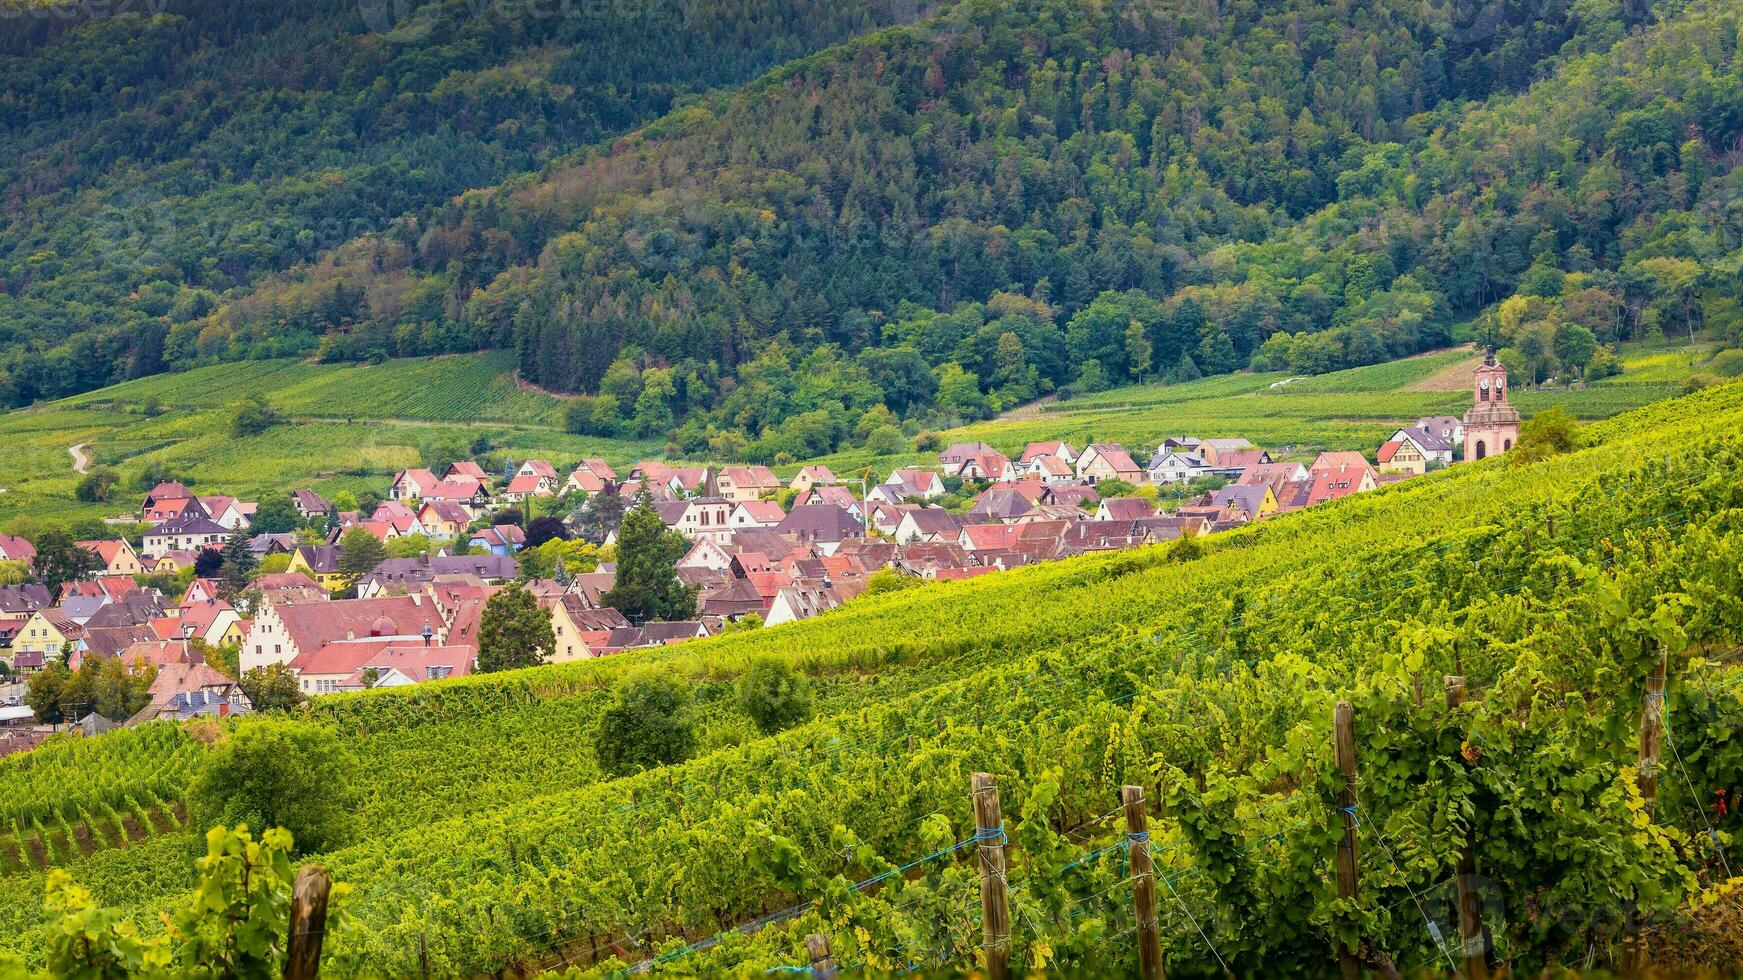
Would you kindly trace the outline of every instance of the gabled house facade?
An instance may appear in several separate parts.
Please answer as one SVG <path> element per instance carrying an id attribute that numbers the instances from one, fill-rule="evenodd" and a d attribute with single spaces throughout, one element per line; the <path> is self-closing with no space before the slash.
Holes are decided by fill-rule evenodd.
<path id="1" fill-rule="evenodd" d="M 808 465 L 801 468 L 788 485 L 790 489 L 801 492 L 813 489 L 818 486 L 836 485 L 840 482 L 828 467 L 820 465 Z"/>
<path id="2" fill-rule="evenodd" d="M 1136 465 L 1124 448 L 1116 444 L 1091 444 L 1080 455 L 1075 463 L 1078 479 L 1092 484 L 1109 479 L 1116 479 L 1136 484 L 1144 480 L 1144 471 Z"/>
<path id="3" fill-rule="evenodd" d="M 1150 460 L 1146 472 L 1150 482 L 1161 485 L 1185 482 L 1211 474 L 1211 467 L 1199 457 L 1184 451 L 1161 448 Z"/>
<path id="4" fill-rule="evenodd" d="M 388 496 L 390 500 L 408 500 L 421 498 L 428 489 L 441 482 L 430 470 L 423 468 L 415 468 L 397 472 L 389 485 Z"/>
<path id="5" fill-rule="evenodd" d="M 76 542 L 78 546 L 94 554 L 103 562 L 103 567 L 96 573 L 103 575 L 135 575 L 144 573 L 144 569 L 139 556 L 125 539 L 105 539 L 103 540 L 83 540 Z"/>
<path id="6" fill-rule="evenodd" d="M 159 523 L 143 535 L 143 554 L 155 557 L 171 551 L 184 550 L 196 552 L 207 547 L 222 548 L 230 531 L 199 513 Z"/>

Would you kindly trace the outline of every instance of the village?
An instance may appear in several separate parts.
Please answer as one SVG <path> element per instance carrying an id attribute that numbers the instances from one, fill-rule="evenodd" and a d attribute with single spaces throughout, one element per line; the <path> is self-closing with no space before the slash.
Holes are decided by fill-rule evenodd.
<path id="1" fill-rule="evenodd" d="M 94 731 L 156 719 L 238 714 L 254 709 L 244 678 L 268 679 L 292 700 L 467 675 L 477 670 L 489 599 L 506 588 L 525 588 L 549 622 L 553 644 L 543 661 L 558 663 L 674 644 L 740 629 L 776 627 L 823 614 L 868 592 L 981 576 L 1042 562 L 1214 534 L 1513 449 L 1521 418 L 1507 397 L 1507 374 L 1491 355 L 1474 370 L 1471 408 L 1463 417 L 1427 417 L 1395 430 L 1370 457 L 1356 451 L 1327 451 L 1293 462 L 1240 438 L 1164 437 L 1153 447 L 1033 441 L 1013 458 L 982 442 L 949 444 L 931 466 L 895 468 L 880 479 L 809 464 L 785 481 L 767 466 L 637 463 L 622 471 L 595 457 L 561 469 L 542 458 L 511 463 L 497 482 L 473 460 L 397 472 L 370 509 L 344 510 L 308 488 L 288 495 L 299 529 L 253 532 L 260 505 L 166 481 L 152 487 L 129 518 L 145 528 L 138 539 L 79 540 L 76 577 L 0 586 L 0 664 L 20 683 L 57 664 L 74 675 L 95 658 L 148 674 L 142 708 L 111 718 L 78 701 L 50 719 L 23 703 L 23 684 L 15 682 L 0 709 L 0 750 L 27 748 L 56 720 Z M 618 523 L 635 507 L 649 507 L 683 545 L 669 572 L 695 597 L 684 617 L 631 619 L 612 605 Z M 47 570 L 30 541 L 0 534 L 0 558 Z"/>

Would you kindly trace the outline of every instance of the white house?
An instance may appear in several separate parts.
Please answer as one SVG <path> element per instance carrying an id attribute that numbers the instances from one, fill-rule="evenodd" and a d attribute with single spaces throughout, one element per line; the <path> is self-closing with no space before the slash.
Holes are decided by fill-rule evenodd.
<path id="1" fill-rule="evenodd" d="M 946 491 L 939 473 L 918 469 L 900 468 L 893 471 L 883 485 L 898 488 L 905 498 L 916 497 L 925 500 L 931 500 L 944 495 Z M 898 503 L 902 500 L 891 500 L 890 503 Z"/>
<path id="2" fill-rule="evenodd" d="M 735 530 L 746 529 L 768 529 L 779 525 L 786 515 L 777 502 L 766 500 L 740 501 L 733 509 L 729 519 L 730 527 Z"/>
<path id="3" fill-rule="evenodd" d="M 224 527 L 201 515 L 187 515 L 158 524 L 142 536 L 142 554 L 156 559 L 171 551 L 198 551 L 207 547 L 223 547 L 230 532 Z"/>
<path id="4" fill-rule="evenodd" d="M 940 507 L 925 507 L 904 512 L 893 535 L 900 544 L 907 544 L 956 540 L 960 536 L 961 525 L 952 514 Z"/>
<path id="5" fill-rule="evenodd" d="M 1160 448 L 1150 461 L 1147 471 L 1151 483 L 1164 484 L 1183 482 L 1209 474 L 1212 468 L 1196 455 Z"/>
<path id="6" fill-rule="evenodd" d="M 704 537 L 712 538 L 723 543 L 730 540 L 732 533 L 731 516 L 737 503 L 722 497 L 700 497 L 661 503 L 655 507 L 667 525 L 692 540 Z"/>
<path id="7" fill-rule="evenodd" d="M 1428 464 L 1452 465 L 1454 454 L 1453 442 L 1442 437 L 1439 432 L 1419 426 L 1395 431 L 1387 442 L 1407 442 L 1413 446 Z"/>

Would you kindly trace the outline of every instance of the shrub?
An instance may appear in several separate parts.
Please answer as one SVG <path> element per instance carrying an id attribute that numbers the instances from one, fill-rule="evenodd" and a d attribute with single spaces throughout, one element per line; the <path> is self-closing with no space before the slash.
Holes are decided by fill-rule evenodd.
<path id="1" fill-rule="evenodd" d="M 1579 448 L 1584 443 L 1577 420 L 1560 405 L 1534 415 L 1521 426 L 1520 437 L 1511 454 L 1514 464 L 1518 465 L 1543 459 Z"/>
<path id="2" fill-rule="evenodd" d="M 812 714 L 812 697 L 808 680 L 783 661 L 765 658 L 753 664 L 740 680 L 738 688 L 739 705 L 764 735 L 771 735 L 807 720 Z"/>
<path id="3" fill-rule="evenodd" d="M 613 702 L 602 714 L 595 744 L 595 754 L 603 772 L 615 777 L 682 761 L 693 755 L 697 745 L 689 692 L 672 681 L 650 676 L 631 680 L 619 688 Z"/>
<path id="4" fill-rule="evenodd" d="M 250 827 L 283 827 L 292 834 L 300 853 L 328 850 L 345 842 L 352 827 L 352 781 L 358 763 L 347 746 L 330 730 L 308 722 L 279 719 L 243 719 L 228 739 L 209 754 L 189 791 L 189 801 L 195 826 L 246 824 Z"/>
<path id="5" fill-rule="evenodd" d="M 1721 351 L 1714 355 L 1709 365 L 1713 373 L 1722 377 L 1731 378 L 1743 375 L 1743 349 L 1729 349 Z"/>

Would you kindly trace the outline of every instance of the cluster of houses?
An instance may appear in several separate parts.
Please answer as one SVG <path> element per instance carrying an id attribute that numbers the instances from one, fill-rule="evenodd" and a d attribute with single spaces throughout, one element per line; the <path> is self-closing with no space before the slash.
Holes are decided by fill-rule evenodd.
<path id="1" fill-rule="evenodd" d="M 603 601 L 616 579 L 613 563 L 559 580 L 522 581 L 552 619 L 557 663 L 703 638 L 753 614 L 771 626 L 814 617 L 858 596 L 880 570 L 925 580 L 960 580 L 1036 563 L 1208 534 L 1360 493 L 1452 463 L 1507 451 L 1517 439 L 1519 416 L 1506 400 L 1505 373 L 1490 357 L 1476 372 L 1473 409 L 1464 417 L 1427 417 L 1392 433 L 1371 461 L 1359 452 L 1320 452 L 1311 462 L 1283 461 L 1243 439 L 1166 438 L 1144 455 L 1113 443 L 1033 442 L 1014 459 L 983 443 L 955 443 L 938 454 L 936 466 L 896 468 L 875 485 L 857 476 L 851 485 L 822 465 L 804 466 L 788 481 L 763 466 L 681 466 L 645 460 L 620 473 L 603 459 L 584 459 L 565 475 L 545 460 L 527 460 L 507 472 L 498 490 L 475 462 L 397 472 L 374 511 L 342 513 L 310 489 L 292 493 L 292 505 L 321 533 L 254 535 L 249 542 L 256 554 L 289 553 L 286 571 L 258 576 L 232 605 L 215 581 L 200 578 L 174 603 L 135 576 L 186 566 L 248 525 L 254 506 L 229 497 L 195 495 L 179 483 L 160 483 L 144 497 L 139 519 L 152 524 L 138 553 L 124 540 L 80 542 L 102 566 L 55 597 L 36 583 L 0 587 L 0 646 L 16 672 L 28 674 L 64 652 L 75 669 L 88 656 L 113 657 L 158 668 L 151 705 L 133 721 L 249 710 L 235 683 L 202 663 L 195 643 L 238 647 L 241 670 L 283 663 L 309 695 L 415 683 L 470 673 L 475 666 L 482 609 L 493 593 L 520 579 L 521 526 L 491 522 L 497 508 L 535 498 L 616 494 L 626 504 L 649 499 L 664 523 L 690 543 L 675 572 L 697 595 L 696 613 L 686 621 L 633 624 Z M 387 559 L 353 581 L 340 573 L 344 533 L 359 527 L 384 541 L 413 534 L 456 545 L 416 557 Z M 0 534 L 0 557 L 30 560 L 29 542 Z M 1182 501 L 1167 511 L 1156 504 L 1163 495 Z"/>

